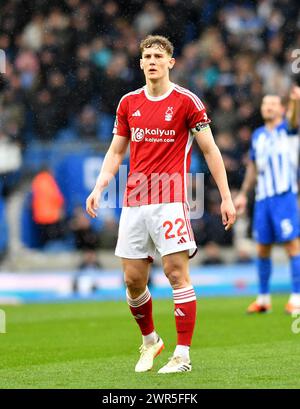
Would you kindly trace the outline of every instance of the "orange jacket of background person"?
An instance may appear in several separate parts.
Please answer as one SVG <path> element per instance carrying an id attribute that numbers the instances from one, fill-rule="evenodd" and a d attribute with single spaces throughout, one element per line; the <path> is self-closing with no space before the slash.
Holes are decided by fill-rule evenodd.
<path id="1" fill-rule="evenodd" d="M 33 200 L 32 198 L 33 220 L 38 224 L 50 224 L 57 223 L 62 217 L 64 203 L 64 199 L 54 178 L 50 173 L 46 171 L 42 171 L 33 179 L 32 186 Z"/>

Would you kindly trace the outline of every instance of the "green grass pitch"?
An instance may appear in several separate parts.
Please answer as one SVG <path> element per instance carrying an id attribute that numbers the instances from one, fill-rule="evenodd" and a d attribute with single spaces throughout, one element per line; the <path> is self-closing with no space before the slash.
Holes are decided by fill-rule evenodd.
<path id="1" fill-rule="evenodd" d="M 166 348 L 156 360 L 154 368 L 151 372 L 135 375 L 134 368 L 138 355 L 140 337 L 136 324 L 129 314 L 128 308 L 125 302 L 74 303 L 69 304 L 29 305 L 4 307 L 7 321 L 7 334 L 0 334 L 0 388 L 119 388 L 134 389 L 145 388 L 149 389 L 166 388 L 299 388 L 300 334 L 294 334 L 291 329 L 292 317 L 285 315 L 283 309 L 287 296 L 275 296 L 273 300 L 273 313 L 259 316 L 247 316 L 244 311 L 251 298 L 208 298 L 198 300 L 198 318 L 191 351 L 193 369 L 191 373 L 164 375 L 158 375 L 157 370 L 169 359 L 175 344 L 175 328 L 172 300 L 154 300 L 154 317 L 158 331 L 165 342 Z"/>

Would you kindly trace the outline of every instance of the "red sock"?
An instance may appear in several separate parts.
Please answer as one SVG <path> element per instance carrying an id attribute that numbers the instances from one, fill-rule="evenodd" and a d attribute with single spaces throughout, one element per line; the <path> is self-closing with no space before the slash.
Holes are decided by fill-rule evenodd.
<path id="1" fill-rule="evenodd" d="M 177 345 L 183 345 L 190 346 L 193 334 L 196 318 L 196 297 L 195 292 L 193 286 L 188 287 L 176 290 L 173 290 L 174 305 L 174 309 L 177 333 Z"/>
<path id="2" fill-rule="evenodd" d="M 140 328 L 142 335 L 144 336 L 148 335 L 154 331 L 154 327 L 152 313 L 152 299 L 148 287 L 147 287 L 144 293 L 137 298 L 133 299 L 129 296 L 127 291 L 127 301 L 129 305 L 132 314 Z"/>

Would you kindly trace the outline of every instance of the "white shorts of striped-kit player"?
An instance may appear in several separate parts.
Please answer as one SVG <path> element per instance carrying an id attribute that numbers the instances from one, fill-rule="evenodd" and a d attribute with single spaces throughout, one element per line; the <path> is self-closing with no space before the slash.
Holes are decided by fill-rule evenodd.
<path id="1" fill-rule="evenodd" d="M 120 257 L 132 259 L 149 258 L 153 259 L 157 249 L 161 256 L 162 256 L 186 250 L 189 250 L 189 256 L 191 257 L 196 253 L 197 249 L 190 221 L 188 204 L 177 202 L 173 203 L 152 204 L 135 207 L 123 207 L 120 220 L 118 239 L 115 254 Z"/>

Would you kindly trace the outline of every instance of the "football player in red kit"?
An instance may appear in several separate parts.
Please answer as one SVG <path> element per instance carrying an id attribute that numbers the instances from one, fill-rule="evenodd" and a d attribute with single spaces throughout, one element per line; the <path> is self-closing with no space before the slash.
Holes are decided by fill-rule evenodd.
<path id="1" fill-rule="evenodd" d="M 144 372 L 152 369 L 154 359 L 165 347 L 155 328 L 152 313 L 152 299 L 147 285 L 151 263 L 156 250 L 161 254 L 164 272 L 173 288 L 174 310 L 177 334 L 177 344 L 172 357 L 158 372 L 163 373 L 174 373 L 192 370 L 189 351 L 196 319 L 196 295 L 189 276 L 189 258 L 193 256 L 197 250 L 190 222 L 186 176 L 189 171 L 192 143 L 195 138 L 204 155 L 209 168 L 216 182 L 222 199 L 221 206 L 222 221 L 227 231 L 235 222 L 236 215 L 228 185 L 226 173 L 220 152 L 214 141 L 209 124 L 209 120 L 203 103 L 194 93 L 171 82 L 169 78 L 169 72 L 174 65 L 173 46 L 167 38 L 160 36 L 148 36 L 140 45 L 141 53 L 140 66 L 145 75 L 146 82 L 145 86 L 122 97 L 118 106 L 114 130 L 114 136 L 93 190 L 87 199 L 86 207 L 89 215 L 95 218 L 101 194 L 115 175 L 130 143 L 130 167 L 120 222 L 118 239 L 115 254 L 122 258 L 129 308 L 141 331 L 143 342 L 140 348 L 140 357 L 135 368 L 135 372 Z"/>

